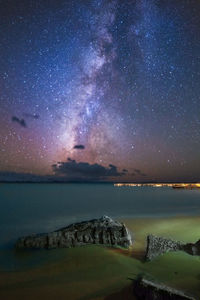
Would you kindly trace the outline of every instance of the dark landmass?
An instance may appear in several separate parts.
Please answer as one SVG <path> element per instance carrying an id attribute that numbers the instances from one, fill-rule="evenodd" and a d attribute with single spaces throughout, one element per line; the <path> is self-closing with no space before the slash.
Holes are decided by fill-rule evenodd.
<path id="1" fill-rule="evenodd" d="M 35 179 L 27 180 L 20 180 L 22 179 L 16 180 L 16 179 L 14 180 L 0 179 L 0 183 L 20 183 L 24 184 L 24 183 L 48 184 L 55 184 L 59 183 L 66 184 L 70 183 L 81 184 L 95 183 L 96 184 L 115 184 L 115 181 L 102 181 L 93 180 L 95 181 L 89 180 L 80 180 L 82 181 L 74 180 L 68 180 L 60 178 L 55 179 L 49 178 L 50 179 L 43 178 L 40 180 Z M 153 185 L 160 184 L 155 182 L 151 182 L 147 181 L 149 182 L 134 182 L 134 184 L 138 184 L 144 186 L 146 186 L 150 184 Z M 196 182 L 188 182 L 188 184 L 196 184 Z M 164 184 L 174 184 L 171 182 L 167 182 Z M 132 184 L 132 182 L 127 182 L 124 184 Z M 181 182 L 180 183 L 181 185 Z"/>

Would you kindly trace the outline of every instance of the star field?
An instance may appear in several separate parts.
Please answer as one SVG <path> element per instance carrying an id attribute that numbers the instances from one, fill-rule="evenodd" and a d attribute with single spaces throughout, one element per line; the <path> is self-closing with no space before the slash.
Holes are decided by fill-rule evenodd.
<path id="1" fill-rule="evenodd" d="M 109 0 L 64 1 L 0 0 L 0 7 L 0 139 L 0 171 L 30 174 L 49 175 L 58 174 L 60 166 L 69 173 L 76 169 L 76 173 L 84 177 L 84 170 L 78 168 L 90 168 L 89 175 L 93 174 L 93 168 L 108 180 L 121 176 L 122 181 L 196 181 L 200 180 L 200 9 L 200 2 L 192 0 L 173 1 L 169 0 L 129 0 L 125 1 Z"/>

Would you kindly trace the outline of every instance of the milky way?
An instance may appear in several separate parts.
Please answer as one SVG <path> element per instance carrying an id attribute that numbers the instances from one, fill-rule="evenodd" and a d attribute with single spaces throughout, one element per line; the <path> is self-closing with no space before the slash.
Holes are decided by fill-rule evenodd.
<path id="1" fill-rule="evenodd" d="M 1 25 L 0 38 L 0 154 L 0 169 L 2 173 L 54 175 L 61 166 L 65 166 L 65 170 L 81 169 L 81 177 L 93 174 L 94 170 L 101 170 L 101 179 L 115 178 L 126 181 L 177 181 L 181 180 L 196 181 L 200 180 L 200 39 L 200 5 L 199 1 L 143 0 L 126 1 L 112 0 L 62 1 L 0 0 Z"/>

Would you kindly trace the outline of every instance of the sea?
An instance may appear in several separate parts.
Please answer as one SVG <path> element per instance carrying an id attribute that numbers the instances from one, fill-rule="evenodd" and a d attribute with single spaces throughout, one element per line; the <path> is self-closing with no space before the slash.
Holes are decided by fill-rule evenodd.
<path id="1" fill-rule="evenodd" d="M 159 188 L 143 186 L 144 187 L 131 187 L 127 186 L 117 187 L 110 183 L 93 183 L 89 184 L 83 183 L 55 183 L 49 184 L 41 183 L 0 183 L 0 269 L 16 269 L 20 264 L 13 250 L 17 238 L 29 234 L 36 233 L 49 232 L 68 225 L 74 222 L 96 218 L 106 215 L 116 219 L 137 218 L 159 218 L 173 216 L 187 216 L 200 215 L 200 190 L 195 190 L 173 189 L 170 187 L 163 187 Z"/>

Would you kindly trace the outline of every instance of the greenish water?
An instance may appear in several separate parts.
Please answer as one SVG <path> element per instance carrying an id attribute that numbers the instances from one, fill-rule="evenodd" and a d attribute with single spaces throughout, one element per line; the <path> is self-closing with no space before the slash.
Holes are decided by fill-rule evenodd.
<path id="1" fill-rule="evenodd" d="M 114 187 L 113 184 L 0 184 L 0 267 L 12 270 L 36 264 L 44 259 L 51 258 L 51 254 L 41 253 L 26 255 L 26 260 L 22 259 L 13 249 L 13 245 L 18 237 L 33 233 L 48 232 L 67 225 L 73 222 L 99 217 L 105 214 L 117 219 L 124 218 L 129 219 L 144 218 L 156 218 L 183 215 L 187 216 L 200 215 L 200 190 L 174 190 L 170 188 L 134 187 Z"/>
<path id="2" fill-rule="evenodd" d="M 199 225 L 200 217 L 171 217 L 169 218 L 163 218 L 127 219 L 123 220 L 134 234 L 135 238 L 133 248 L 128 250 L 107 248 L 100 246 L 87 246 L 68 249 L 29 251 L 20 252 L 17 254 L 19 260 L 24 267 L 19 270 L 15 270 L 8 272 L 2 272 L 0 269 L 0 299 L 13 300 L 19 299 L 21 300 L 44 299 L 44 296 L 50 300 L 64 299 L 79 300 L 103 300 L 134 299 L 131 280 L 142 274 L 170 286 L 184 291 L 189 294 L 195 295 L 199 300 L 200 290 L 200 258 L 188 255 L 182 252 L 173 253 L 169 253 L 159 257 L 153 261 L 145 263 L 142 254 L 145 249 L 145 243 L 146 235 L 150 232 L 158 235 L 162 235 L 186 241 L 195 241 L 200 235 Z M 30 259 L 40 260 L 40 263 L 30 264 Z"/>
<path id="3" fill-rule="evenodd" d="M 144 263 L 143 256 L 145 251 L 147 234 L 151 233 L 188 242 L 193 242 L 200 238 L 199 224 L 200 220 L 200 190 L 174 190 L 170 188 L 158 188 L 144 187 L 140 188 L 124 187 L 115 187 L 111 184 L 0 184 L 0 299 L 9 300 L 43 299 L 46 297 L 50 299 L 92 300 L 135 299 L 132 293 L 130 278 L 134 279 L 140 274 L 144 274 L 169 285 L 200 297 L 200 258 L 190 256 L 182 252 L 165 254 L 152 262 Z M 15 251 L 14 244 L 17 238 L 27 234 L 51 231 L 77 221 L 98 217 L 105 214 L 123 221 L 132 233 L 134 238 L 133 248 L 128 250 L 105 248 L 101 246 L 89 246 L 71 249 L 42 250 L 34 251 Z"/>

